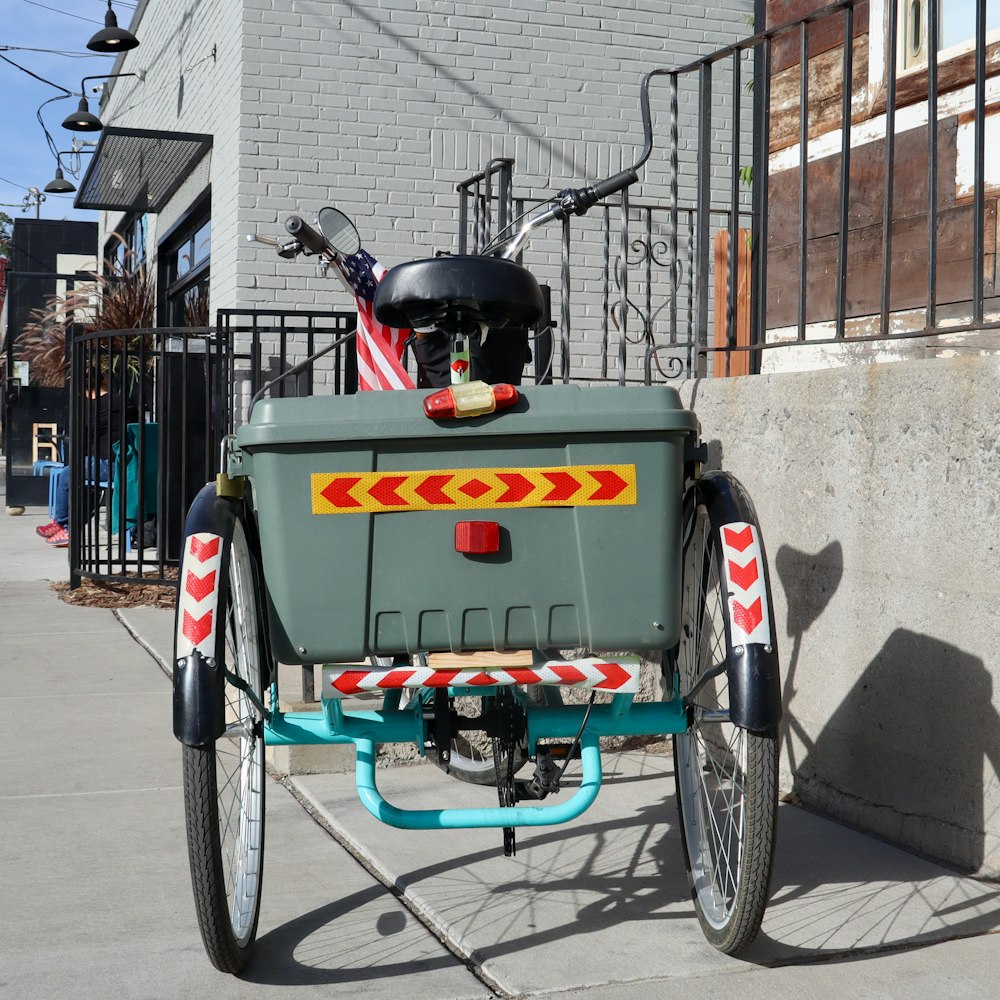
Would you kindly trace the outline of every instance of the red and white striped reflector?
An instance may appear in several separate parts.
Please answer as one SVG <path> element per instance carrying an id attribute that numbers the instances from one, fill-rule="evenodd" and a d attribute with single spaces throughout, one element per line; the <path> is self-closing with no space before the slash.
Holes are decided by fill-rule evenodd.
<path id="1" fill-rule="evenodd" d="M 764 559 L 757 527 L 745 522 L 735 522 L 721 527 L 721 541 L 724 558 L 725 590 L 728 595 L 728 609 L 732 642 L 736 645 L 755 643 L 767 645 L 772 643 L 771 623 L 768 612 Z"/>
<path id="2" fill-rule="evenodd" d="M 411 666 L 383 668 L 349 665 L 324 665 L 323 670 L 322 698 L 342 698 L 350 695 L 394 689 L 461 687 L 489 688 L 502 686 L 543 684 L 580 688 L 591 688 L 626 694 L 635 694 L 639 691 L 640 662 L 638 657 L 623 657 L 614 662 L 593 658 L 564 661 L 550 660 L 528 667 L 450 669 Z"/>
<path id="3" fill-rule="evenodd" d="M 183 560 L 183 576 L 178 596 L 177 630 L 175 640 L 175 657 L 182 660 L 196 650 L 207 658 L 215 656 L 219 580 L 222 558 L 222 538 L 210 533 L 196 533 L 186 539 Z"/>

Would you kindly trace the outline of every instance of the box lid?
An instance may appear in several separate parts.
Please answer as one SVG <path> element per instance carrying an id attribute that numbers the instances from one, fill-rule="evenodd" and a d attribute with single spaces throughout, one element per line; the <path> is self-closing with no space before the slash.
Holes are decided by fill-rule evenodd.
<path id="1" fill-rule="evenodd" d="M 262 400 L 254 407 L 251 422 L 238 429 L 237 446 L 252 452 L 254 448 L 335 440 L 341 442 L 381 439 L 436 441 L 474 437 L 550 434 L 695 433 L 698 429 L 697 417 L 682 406 L 677 390 L 666 386 L 625 388 L 555 385 L 521 387 L 521 399 L 514 407 L 488 416 L 458 420 L 432 421 L 423 413 L 423 400 L 432 390 L 366 392 L 348 396 L 320 396 Z"/>

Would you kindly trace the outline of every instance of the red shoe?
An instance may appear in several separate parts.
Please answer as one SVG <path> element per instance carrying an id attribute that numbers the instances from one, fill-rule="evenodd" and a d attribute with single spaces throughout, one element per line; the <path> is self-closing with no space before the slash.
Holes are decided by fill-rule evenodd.
<path id="1" fill-rule="evenodd" d="M 67 528 L 59 525 L 57 531 L 46 539 L 47 544 L 54 547 L 68 547 L 69 541 L 69 537 Z"/>
<path id="2" fill-rule="evenodd" d="M 60 528 L 60 525 L 54 520 L 49 523 L 35 528 L 36 534 L 45 539 L 52 537 Z"/>

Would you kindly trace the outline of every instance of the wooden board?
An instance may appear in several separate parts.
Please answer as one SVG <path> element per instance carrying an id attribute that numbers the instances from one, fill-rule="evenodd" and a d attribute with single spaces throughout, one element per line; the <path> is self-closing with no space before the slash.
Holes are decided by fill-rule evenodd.
<path id="1" fill-rule="evenodd" d="M 737 237 L 738 252 L 737 259 L 737 286 L 734 346 L 747 347 L 750 343 L 750 326 L 751 231 L 746 229 L 739 229 Z M 713 342 L 716 348 L 727 347 L 727 319 L 729 299 L 729 231 L 724 229 L 716 232 L 714 261 L 715 265 L 714 337 Z M 744 351 L 726 353 L 719 351 L 712 354 L 712 375 L 717 377 L 746 375 L 750 373 L 751 353 Z"/>
<path id="2" fill-rule="evenodd" d="M 808 137 L 812 139 L 842 127 L 843 73 L 843 45 L 810 59 L 808 66 L 808 102 L 807 111 Z M 800 68 L 797 64 L 771 77 L 771 117 L 770 150 L 774 152 L 798 143 L 800 135 Z M 855 39 L 852 68 L 853 94 L 861 94 L 868 86 L 868 35 L 863 35 Z M 871 115 L 870 109 L 853 104 L 852 109 L 852 122 L 867 120 Z"/>
<path id="3" fill-rule="evenodd" d="M 971 51 L 938 63 L 938 92 L 939 96 L 973 83 L 975 78 L 975 52 Z M 896 108 L 928 100 L 928 75 L 926 69 L 909 72 L 898 77 L 897 82 Z M 1000 73 L 1000 40 L 986 45 L 986 78 L 996 77 Z M 882 87 L 875 97 L 869 112 L 869 117 L 885 113 L 887 101 L 887 91 Z"/>
<path id="4" fill-rule="evenodd" d="M 928 208 L 928 131 L 925 127 L 897 134 L 893 178 L 893 219 L 926 216 Z M 848 209 L 849 228 L 853 230 L 879 223 L 883 220 L 886 177 L 886 143 L 884 139 L 851 149 Z M 809 163 L 807 169 L 807 238 L 812 239 L 838 232 L 840 223 L 840 181 L 841 157 L 840 153 Z M 797 243 L 799 239 L 799 168 L 770 175 L 768 189 L 768 247 L 773 248 Z M 941 120 L 938 129 L 938 211 L 953 208 L 956 203 L 957 118 Z"/>
<path id="5" fill-rule="evenodd" d="M 965 205 L 939 213 L 937 231 L 937 303 L 942 304 L 971 301 L 972 271 L 973 209 Z M 896 221 L 892 228 L 891 288 L 891 310 L 922 308 L 927 304 L 927 216 Z M 882 275 L 882 225 L 875 225 L 850 233 L 847 257 L 847 317 L 878 315 L 881 309 Z M 838 237 L 834 234 L 808 243 L 807 323 L 833 321 L 836 317 Z M 799 302 L 799 247 L 793 245 L 770 251 L 768 258 L 767 329 L 795 326 Z M 997 222 L 997 202 L 993 199 L 986 204 L 984 262 L 985 279 L 984 295 L 995 294 Z"/>
<path id="6" fill-rule="evenodd" d="M 480 667 L 488 668 L 527 667 L 533 666 L 533 655 L 531 650 L 501 652 L 493 651 L 454 653 L 448 652 L 430 653 L 427 658 L 428 666 L 434 669 L 467 669 Z"/>
<path id="7" fill-rule="evenodd" d="M 842 46 L 845 32 L 845 19 L 842 11 L 811 23 L 809 30 L 809 53 L 811 57 Z M 768 0 L 766 14 L 766 28 L 774 28 L 798 20 L 828 5 L 822 0 Z M 775 39 L 772 49 L 772 75 L 798 63 L 800 54 L 800 34 L 797 28 Z M 869 32 L 869 2 L 863 2 L 855 8 L 853 33 L 855 38 Z"/>

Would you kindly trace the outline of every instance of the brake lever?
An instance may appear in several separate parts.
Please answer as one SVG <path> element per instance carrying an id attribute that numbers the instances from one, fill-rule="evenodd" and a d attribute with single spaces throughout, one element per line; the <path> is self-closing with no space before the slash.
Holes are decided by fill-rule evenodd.
<path id="1" fill-rule="evenodd" d="M 250 243 L 257 243 L 275 248 L 279 256 L 288 259 L 296 257 L 304 248 L 298 240 L 292 240 L 287 242 L 283 242 L 274 237 L 254 233 L 246 235 L 246 240 Z"/>

